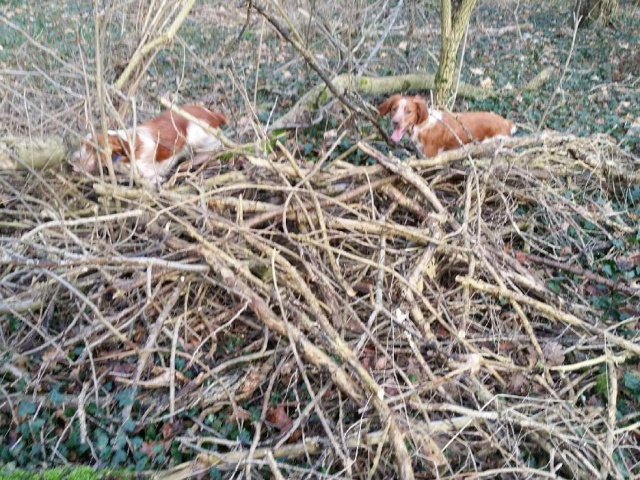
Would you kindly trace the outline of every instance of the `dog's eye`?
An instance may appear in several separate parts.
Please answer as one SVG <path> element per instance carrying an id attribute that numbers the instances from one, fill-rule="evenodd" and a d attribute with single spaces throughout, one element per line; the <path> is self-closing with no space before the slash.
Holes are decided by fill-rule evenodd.
<path id="1" fill-rule="evenodd" d="M 411 114 L 412 113 L 412 109 L 406 109 L 406 113 Z"/>

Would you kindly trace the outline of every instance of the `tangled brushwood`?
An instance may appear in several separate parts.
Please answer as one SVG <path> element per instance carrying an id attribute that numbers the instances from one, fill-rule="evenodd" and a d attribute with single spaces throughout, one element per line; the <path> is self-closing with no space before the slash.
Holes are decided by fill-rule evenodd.
<path id="1" fill-rule="evenodd" d="M 113 466 L 118 455 L 155 472 L 156 478 L 243 474 L 245 478 L 441 478 L 488 476 L 519 479 L 538 474 L 556 478 L 629 478 L 640 473 L 638 362 L 640 317 L 639 270 L 640 163 L 604 136 L 585 138 L 546 134 L 480 145 L 429 159 L 398 160 L 379 145 L 360 141 L 331 161 L 331 145 L 318 163 L 301 162 L 280 142 L 270 154 L 228 153 L 157 191 L 96 182 L 63 172 L 47 177 L 17 172 L 0 176 L 0 327 L 2 345 L 0 418 L 3 461 L 13 461 L 22 449 L 43 465 L 74 463 Z M 368 162 L 360 167 L 344 161 L 355 153 Z"/>

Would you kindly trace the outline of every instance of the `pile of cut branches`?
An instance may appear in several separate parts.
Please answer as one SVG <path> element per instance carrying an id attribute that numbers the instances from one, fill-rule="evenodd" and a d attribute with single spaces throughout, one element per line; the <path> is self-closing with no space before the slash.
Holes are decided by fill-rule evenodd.
<path id="1" fill-rule="evenodd" d="M 452 479 L 476 475 L 518 479 L 534 475 L 576 478 L 628 478 L 640 474 L 638 399 L 628 395 L 622 381 L 638 370 L 640 305 L 638 290 L 638 225 L 640 164 L 605 137 L 580 138 L 547 134 L 485 144 L 427 159 L 401 160 L 362 140 L 335 161 L 301 162 L 280 142 L 271 154 L 212 160 L 203 171 L 186 175 L 155 192 L 59 174 L 48 178 L 15 172 L 0 176 L 0 305 L 3 459 L 16 461 L 20 444 L 44 465 L 73 462 L 109 466 L 128 456 L 163 478 L 185 478 L 213 472 L 244 472 L 246 478 L 292 478 L 311 471 L 343 478 L 414 478 L 419 471 Z M 374 164 L 358 167 L 344 160 L 357 150 Z M 613 263 L 624 275 L 610 275 Z"/>

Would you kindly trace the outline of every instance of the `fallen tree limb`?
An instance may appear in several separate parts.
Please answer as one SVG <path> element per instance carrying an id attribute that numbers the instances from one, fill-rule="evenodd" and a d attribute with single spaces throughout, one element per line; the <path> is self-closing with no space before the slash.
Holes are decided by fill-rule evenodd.
<path id="1" fill-rule="evenodd" d="M 555 67 L 546 67 L 541 71 L 533 78 L 523 87 L 523 91 L 527 92 L 536 91 L 540 89 L 551 77 L 555 71 Z"/>
<path id="2" fill-rule="evenodd" d="M 49 136 L 40 138 L 24 137 L 7 137 L 0 140 L 0 171 L 11 170 L 25 170 L 31 168 L 39 170 L 60 164 L 65 160 L 68 154 L 68 149 L 63 138 L 58 136 Z"/>
<path id="3" fill-rule="evenodd" d="M 348 91 L 356 92 L 362 95 L 383 95 L 414 90 L 423 91 L 431 90 L 434 85 L 434 75 L 428 74 L 412 74 L 383 77 L 359 77 L 349 74 L 335 76 L 331 81 L 337 90 L 344 94 Z M 324 84 L 319 84 L 304 94 L 292 108 L 270 126 L 271 130 L 295 128 L 312 124 L 311 116 L 335 96 Z M 466 84 L 460 84 L 458 88 L 458 95 L 465 98 L 481 99 L 495 96 L 497 92 L 493 90 L 485 89 Z"/>
<path id="4" fill-rule="evenodd" d="M 489 36 L 501 36 L 505 34 L 516 32 L 520 33 L 524 31 L 534 31 L 534 26 L 530 23 L 521 24 L 511 25 L 503 27 L 495 28 L 487 27 L 489 28 L 478 28 L 477 31 L 470 33 L 476 33 L 483 34 Z"/>

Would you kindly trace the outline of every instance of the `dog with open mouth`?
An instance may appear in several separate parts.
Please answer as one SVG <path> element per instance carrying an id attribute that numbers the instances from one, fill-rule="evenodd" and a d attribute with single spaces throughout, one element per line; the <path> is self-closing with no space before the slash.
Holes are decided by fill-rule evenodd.
<path id="1" fill-rule="evenodd" d="M 397 94 L 389 98 L 379 106 L 379 112 L 382 117 L 390 113 L 393 130 L 391 139 L 398 143 L 407 133 L 416 147 L 425 157 L 433 157 L 444 151 L 458 148 L 465 144 L 477 141 L 481 142 L 488 139 L 511 136 L 515 133 L 516 127 L 513 122 L 501 116 L 491 112 L 480 111 L 463 113 L 451 113 L 428 108 L 426 101 L 422 96 L 404 96 Z"/>

